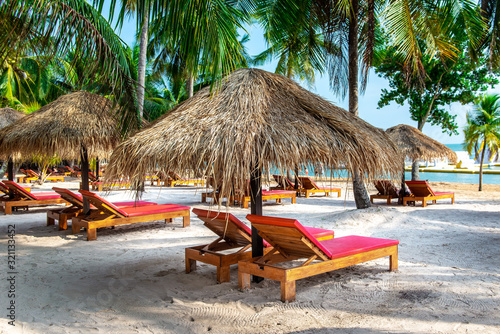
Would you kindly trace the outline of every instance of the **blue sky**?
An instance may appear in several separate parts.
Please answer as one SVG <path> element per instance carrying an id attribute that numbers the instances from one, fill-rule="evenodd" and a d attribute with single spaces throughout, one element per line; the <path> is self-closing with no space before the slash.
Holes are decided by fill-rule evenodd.
<path id="1" fill-rule="evenodd" d="M 411 120 L 407 105 L 401 106 L 394 103 L 381 109 L 377 109 L 377 104 L 381 94 L 381 89 L 388 88 L 388 81 L 379 77 L 372 71 L 370 75 L 367 87 L 365 93 L 359 97 L 359 116 L 369 123 L 384 130 L 390 127 L 400 124 L 407 124 L 416 127 L 416 122 Z M 424 125 L 423 133 L 445 144 L 458 143 L 463 143 L 463 135 L 462 128 L 465 124 L 466 116 L 466 112 L 470 110 L 472 106 L 463 106 L 458 103 L 456 103 L 447 108 L 452 115 L 457 115 L 456 119 L 459 126 L 459 135 L 450 136 L 443 133 L 440 127 L 432 126 L 428 123 Z M 315 84 L 311 91 L 319 95 L 329 101 L 348 110 L 348 99 L 343 100 L 330 91 L 328 75 L 321 76 L 317 75 Z M 267 48 L 260 27 L 254 25 L 247 28 L 247 31 L 250 36 L 250 41 L 245 44 L 251 56 L 257 55 Z M 125 23 L 121 31 L 120 36 L 127 44 L 131 45 L 135 42 L 136 26 L 134 18 L 130 18 L 132 19 Z M 258 67 L 268 71 L 274 72 L 276 66 L 276 62 L 271 62 Z M 492 91 L 500 92 L 498 88 Z M 305 89 L 309 89 L 307 86 L 303 85 Z M 106 18 L 108 13 L 103 13 Z"/>

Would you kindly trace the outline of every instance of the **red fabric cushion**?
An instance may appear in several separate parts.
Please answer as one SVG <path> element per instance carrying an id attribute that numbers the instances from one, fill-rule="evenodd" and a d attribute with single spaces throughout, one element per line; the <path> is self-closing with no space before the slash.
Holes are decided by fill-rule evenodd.
<path id="1" fill-rule="evenodd" d="M 152 205 L 157 205 L 157 203 L 145 201 L 127 201 L 123 202 L 113 202 L 113 204 L 120 208 L 129 207 L 147 206 Z"/>
<path id="2" fill-rule="evenodd" d="M 305 227 L 306 230 L 317 239 L 326 237 L 330 236 L 334 236 L 334 231 L 325 229 L 310 227 Z"/>
<path id="3" fill-rule="evenodd" d="M 452 195 L 455 193 L 451 192 L 434 192 L 435 196 L 444 195 Z"/>
<path id="4" fill-rule="evenodd" d="M 131 217 L 146 215 L 159 213 L 163 213 L 176 211 L 183 210 L 190 210 L 190 207 L 173 204 L 165 204 L 161 205 L 146 206 L 136 207 L 128 207 L 120 209 L 125 213 L 126 216 Z"/>
<path id="5" fill-rule="evenodd" d="M 270 191 L 262 191 L 262 195 L 273 195 L 284 194 L 288 194 L 292 195 L 296 193 L 295 191 L 277 190 L 274 190 Z"/>
<path id="6" fill-rule="evenodd" d="M 329 258 L 334 259 L 378 249 L 399 244 L 398 240 L 376 238 L 352 235 L 328 240 L 320 241 L 321 245 L 329 251 Z"/>
<path id="7" fill-rule="evenodd" d="M 4 181 L 4 184 L 10 189 L 23 195 L 28 198 L 35 199 L 37 198 L 31 193 L 27 191 L 22 187 L 15 182 L 11 181 Z"/>
<path id="8" fill-rule="evenodd" d="M 50 199 L 54 199 L 61 198 L 61 196 L 55 192 L 40 192 L 38 193 L 32 193 L 33 197 L 38 200 Z"/>
<path id="9" fill-rule="evenodd" d="M 228 213 L 221 212 L 211 211 L 200 209 L 195 208 L 191 211 L 197 215 L 202 217 L 206 217 L 214 219 L 228 219 L 249 235 L 251 235 L 251 229 L 232 214 Z"/>
<path id="10" fill-rule="evenodd" d="M 96 199 L 96 200 L 101 202 L 113 210 L 117 212 L 123 216 L 127 216 L 127 213 L 112 203 L 108 201 L 96 194 L 92 192 L 80 189 L 79 191 L 82 195 L 90 197 Z"/>

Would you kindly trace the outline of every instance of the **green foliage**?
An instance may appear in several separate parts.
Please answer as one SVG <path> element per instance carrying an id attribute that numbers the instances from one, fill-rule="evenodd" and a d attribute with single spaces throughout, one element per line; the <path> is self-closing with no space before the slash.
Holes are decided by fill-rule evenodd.
<path id="1" fill-rule="evenodd" d="M 458 134 L 456 120 L 456 115 L 452 115 L 444 108 L 454 102 L 459 102 L 464 105 L 474 102 L 479 91 L 484 91 L 498 83 L 498 79 L 488 71 L 485 57 L 479 59 L 478 63 L 472 63 L 466 52 L 462 51 L 456 61 L 450 60 L 443 62 L 438 59 L 425 56 L 422 61 L 426 75 L 423 85 L 420 79 L 405 80 L 405 67 L 404 60 L 400 57 L 395 49 L 389 49 L 383 60 L 376 67 L 376 73 L 389 81 L 390 89 L 383 89 L 378 105 L 381 108 L 395 102 L 400 105 L 408 103 L 411 119 L 417 122 L 420 131 L 426 122 L 441 126 L 444 133 L 453 134 Z"/>
<path id="2" fill-rule="evenodd" d="M 464 129 L 465 141 L 465 147 L 470 155 L 473 149 L 477 150 L 474 154 L 478 155 L 480 149 L 481 150 L 479 188 L 480 192 L 482 189 L 482 167 L 486 150 L 489 149 L 490 155 L 497 153 L 500 147 L 500 95 L 484 95 L 477 99 L 473 111 L 467 113 L 467 124 Z"/>
<path id="3" fill-rule="evenodd" d="M 40 179 L 37 181 L 41 184 L 43 184 L 49 175 L 47 172 L 48 168 L 55 165 L 60 163 L 61 159 L 56 155 L 54 156 L 50 156 L 44 155 L 38 154 L 40 155 L 34 155 L 32 160 L 39 165 L 40 169 Z"/>

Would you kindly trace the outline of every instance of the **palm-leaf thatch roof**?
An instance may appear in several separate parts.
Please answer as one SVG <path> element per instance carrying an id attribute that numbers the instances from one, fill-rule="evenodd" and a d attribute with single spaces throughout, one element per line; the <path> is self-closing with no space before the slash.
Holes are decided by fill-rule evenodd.
<path id="1" fill-rule="evenodd" d="M 293 81 L 283 76 L 256 69 L 240 69 L 223 79 L 212 93 L 209 87 L 203 89 L 152 124 L 122 143 L 114 150 L 107 168 L 107 178 L 111 179 L 124 175 L 137 182 L 143 181 L 146 173 L 159 170 L 183 172 L 187 170 L 204 171 L 204 175 L 216 177 L 216 182 L 223 181 L 222 194 L 229 194 L 232 185 L 241 189 L 253 169 L 274 166 L 283 170 L 322 161 L 327 169 L 344 165 L 349 169 L 355 166 L 363 171 L 368 178 L 400 174 L 402 159 L 397 148 L 384 131 L 373 126 L 301 87 Z"/>
<path id="2" fill-rule="evenodd" d="M 21 112 L 11 108 L 7 107 L 3 108 L 0 108 L 0 129 L 5 127 L 13 123 L 19 119 L 25 116 L 25 114 Z"/>
<path id="3" fill-rule="evenodd" d="M 440 158 L 447 158 L 452 163 L 456 163 L 457 159 L 456 153 L 448 147 L 425 135 L 417 129 L 411 126 L 402 124 L 386 129 L 387 133 L 396 144 L 405 156 L 412 160 L 416 160 L 420 159 L 424 160 L 428 160 Z"/>
<path id="4" fill-rule="evenodd" d="M 14 159 L 30 158 L 34 154 L 53 156 L 55 154 L 64 159 L 80 158 L 80 148 L 82 144 L 86 147 L 90 156 L 97 157 L 108 157 L 112 150 L 120 142 L 120 134 L 117 120 L 112 110 L 112 102 L 101 96 L 87 92 L 79 91 L 62 96 L 13 124 L 0 131 L 0 152 L 6 156 L 10 154 Z"/>

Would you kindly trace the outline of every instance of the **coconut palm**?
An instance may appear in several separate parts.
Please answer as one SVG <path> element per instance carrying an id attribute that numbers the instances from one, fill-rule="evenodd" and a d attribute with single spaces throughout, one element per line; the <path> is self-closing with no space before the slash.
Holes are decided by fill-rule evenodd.
<path id="1" fill-rule="evenodd" d="M 95 85 L 97 93 L 115 96 L 116 101 L 120 103 L 122 115 L 121 119 L 124 130 L 138 124 L 136 101 L 133 91 L 134 85 L 131 79 L 123 43 L 100 13 L 85 0 L 21 0 L 17 1 L 0 1 L 0 24 L 4 33 L 0 34 L 0 56 L 3 61 L 10 50 L 28 50 L 31 54 L 51 57 L 64 54 L 74 49 L 74 58 L 76 62 L 85 58 L 83 76 L 78 79 L 84 82 L 89 78 L 99 78 L 99 85 Z"/>
<path id="2" fill-rule="evenodd" d="M 479 98 L 472 112 L 467 113 L 467 124 L 464 129 L 465 139 L 465 147 L 470 155 L 473 149 L 477 145 L 481 146 L 480 168 L 479 175 L 479 191 L 482 191 L 482 183 L 483 165 L 486 149 L 493 153 L 497 152 L 500 146 L 500 95 L 484 95 Z"/>

